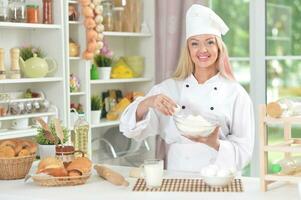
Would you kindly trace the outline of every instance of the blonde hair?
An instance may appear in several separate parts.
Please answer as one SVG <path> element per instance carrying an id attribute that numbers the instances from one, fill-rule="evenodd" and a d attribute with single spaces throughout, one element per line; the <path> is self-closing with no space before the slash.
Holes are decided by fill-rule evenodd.
<path id="1" fill-rule="evenodd" d="M 217 42 L 218 50 L 218 56 L 216 62 L 218 67 L 218 71 L 219 71 L 221 75 L 230 80 L 235 80 L 235 79 L 230 62 L 229 63 L 229 58 L 227 49 L 224 43 L 220 37 L 215 37 Z M 183 80 L 193 73 L 195 67 L 193 62 L 191 58 L 187 43 L 187 41 L 185 46 L 182 50 L 179 62 L 177 67 L 172 77 L 173 78 L 177 80 Z"/>

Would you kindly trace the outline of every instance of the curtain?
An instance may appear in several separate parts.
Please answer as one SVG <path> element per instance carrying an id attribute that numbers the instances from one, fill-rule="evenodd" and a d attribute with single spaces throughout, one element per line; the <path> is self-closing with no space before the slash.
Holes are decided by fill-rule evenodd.
<path id="1" fill-rule="evenodd" d="M 178 62 L 183 44 L 185 41 L 185 21 L 186 11 L 192 4 L 197 3 L 204 5 L 208 5 L 208 0 L 156 0 L 155 13 L 156 14 L 155 21 L 155 43 L 156 73 L 156 77 L 155 81 L 158 83 L 170 77 L 175 70 Z M 167 163 L 165 158 L 169 148 L 164 141 L 157 134 L 156 141 L 156 158 L 165 160 L 164 164 L 166 168 Z"/>
<path id="2" fill-rule="evenodd" d="M 180 56 L 181 49 L 185 40 L 185 19 L 186 11 L 192 4 L 197 3 L 204 5 L 207 5 L 207 0 L 156 0 L 155 13 L 156 14 L 155 21 L 155 30 L 155 43 L 156 73 L 156 84 L 170 77 L 175 70 Z"/>

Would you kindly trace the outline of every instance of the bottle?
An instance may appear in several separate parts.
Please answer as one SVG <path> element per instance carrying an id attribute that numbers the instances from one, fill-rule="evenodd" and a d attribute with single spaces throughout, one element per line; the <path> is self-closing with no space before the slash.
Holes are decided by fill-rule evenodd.
<path id="1" fill-rule="evenodd" d="M 301 115 L 301 98 L 299 97 L 289 97 L 281 99 L 280 99 L 274 102 L 271 102 L 267 104 L 267 114 L 271 117 L 276 117 L 274 118 L 283 117 L 296 116 Z"/>
<path id="2" fill-rule="evenodd" d="M 114 31 L 121 32 L 122 32 L 122 23 L 123 17 L 124 7 L 115 7 L 114 10 Z"/>
<path id="3" fill-rule="evenodd" d="M 53 24 L 53 12 L 52 8 L 53 10 L 52 0 L 43 0 L 43 23 L 46 24 Z"/>
<path id="4" fill-rule="evenodd" d="M 28 5 L 26 6 L 27 16 L 27 23 L 39 23 L 39 6 L 34 4 L 30 4 L 32 5 Z"/>
<path id="5" fill-rule="evenodd" d="M 79 150 L 85 153 L 85 156 L 87 156 L 88 150 L 88 142 L 89 136 L 88 138 L 89 128 L 89 124 L 85 119 L 85 114 L 83 113 L 78 113 L 78 119 L 75 121 L 74 126 L 74 139 L 73 143 L 74 143 L 75 150 Z"/>
<path id="6" fill-rule="evenodd" d="M 95 64 L 92 64 L 92 66 L 90 70 L 90 79 L 93 80 L 98 80 L 99 78 L 99 76 L 97 68 Z"/>
<path id="7" fill-rule="evenodd" d="M 114 29 L 113 11 L 113 3 L 109 0 L 104 0 L 106 1 L 102 1 L 103 11 L 103 23 L 105 31 L 113 31 Z"/>
<path id="8" fill-rule="evenodd" d="M 293 175 L 296 173 L 301 171 L 301 156 L 296 156 L 294 157 L 285 158 L 281 160 L 280 160 L 272 165 L 272 172 L 281 175 Z"/>
<path id="9" fill-rule="evenodd" d="M 0 0 L 0 21 L 7 21 L 8 19 L 8 15 L 7 11 L 8 1 L 6 0 Z"/>
<path id="10" fill-rule="evenodd" d="M 0 80 L 2 80 L 6 78 L 6 75 L 4 63 L 4 52 L 3 48 L 0 48 Z"/>
<path id="11" fill-rule="evenodd" d="M 12 48 L 10 51 L 11 63 L 11 77 L 9 78 L 14 79 L 20 79 L 21 77 L 20 69 L 19 65 L 20 49 L 16 48 Z"/>

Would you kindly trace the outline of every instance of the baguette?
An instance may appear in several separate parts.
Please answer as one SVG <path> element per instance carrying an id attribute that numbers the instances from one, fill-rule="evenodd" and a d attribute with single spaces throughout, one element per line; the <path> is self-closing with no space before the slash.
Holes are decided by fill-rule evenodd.
<path id="1" fill-rule="evenodd" d="M 102 165 L 95 165 L 94 168 L 97 171 L 98 175 L 111 183 L 115 185 L 128 186 L 129 184 L 129 182 L 125 180 L 125 178 L 120 174 L 114 171 L 113 170 Z"/>

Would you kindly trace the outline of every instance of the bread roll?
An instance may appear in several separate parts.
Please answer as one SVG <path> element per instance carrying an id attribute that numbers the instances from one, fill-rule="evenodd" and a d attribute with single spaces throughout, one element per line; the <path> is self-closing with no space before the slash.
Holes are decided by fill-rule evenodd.
<path id="1" fill-rule="evenodd" d="M 24 140 L 23 139 L 22 144 L 23 149 L 27 149 L 30 153 L 32 155 L 34 155 L 37 151 L 37 145 L 33 142 L 28 140 Z"/>
<path id="2" fill-rule="evenodd" d="M 64 167 L 60 167 L 62 168 L 51 168 L 43 170 L 43 173 L 56 177 L 61 177 L 68 176 L 68 173 Z"/>
<path id="3" fill-rule="evenodd" d="M 38 166 L 37 173 L 43 173 L 46 169 L 59 168 L 64 168 L 63 162 L 60 160 L 56 158 L 52 157 L 48 157 L 43 159 L 42 159 L 39 164 Z"/>
<path id="4" fill-rule="evenodd" d="M 15 152 L 13 148 L 11 146 L 7 146 L 3 145 L 5 146 L 0 146 L 0 158 L 11 158 L 15 156 Z"/>
<path id="5" fill-rule="evenodd" d="M 26 149 L 22 149 L 18 154 L 18 157 L 27 156 L 31 155 L 30 154 L 30 151 Z"/>
<path id="6" fill-rule="evenodd" d="M 68 172 L 76 170 L 80 172 L 81 174 L 85 174 L 90 172 L 92 167 L 92 163 L 88 158 L 84 157 L 79 157 L 75 159 L 68 165 L 67 170 Z"/>
<path id="7" fill-rule="evenodd" d="M 68 172 L 68 175 L 71 176 L 81 176 L 82 175 L 81 172 L 80 172 L 76 170 L 72 170 Z"/>

